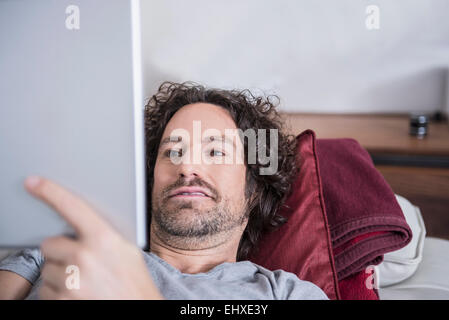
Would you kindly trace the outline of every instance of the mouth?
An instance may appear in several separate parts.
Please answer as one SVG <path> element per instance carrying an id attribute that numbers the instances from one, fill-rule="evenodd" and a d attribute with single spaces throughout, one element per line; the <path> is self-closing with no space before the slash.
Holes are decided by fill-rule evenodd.
<path id="1" fill-rule="evenodd" d="M 202 194 L 179 194 L 169 197 L 172 199 L 190 199 L 190 198 L 194 199 L 199 198 L 197 199 L 205 198 L 203 199 L 207 199 L 211 198 Z"/>
<path id="2" fill-rule="evenodd" d="M 170 193 L 170 194 L 168 198 L 171 199 L 212 199 L 212 197 L 208 191 L 202 188 L 194 187 L 183 187 L 177 189 Z"/>

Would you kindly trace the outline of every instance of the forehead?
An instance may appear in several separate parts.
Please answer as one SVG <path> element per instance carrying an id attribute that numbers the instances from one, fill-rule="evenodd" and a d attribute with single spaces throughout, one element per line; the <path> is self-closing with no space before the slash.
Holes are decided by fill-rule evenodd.
<path id="1" fill-rule="evenodd" d="M 224 133 L 225 129 L 237 129 L 236 125 L 229 112 L 225 109 L 219 106 L 207 103 L 195 103 L 183 107 L 175 113 L 166 126 L 163 136 L 169 135 L 171 131 L 182 128 L 188 131 L 193 131 L 193 121 L 201 121 L 201 130 L 214 129 L 218 130 Z"/>

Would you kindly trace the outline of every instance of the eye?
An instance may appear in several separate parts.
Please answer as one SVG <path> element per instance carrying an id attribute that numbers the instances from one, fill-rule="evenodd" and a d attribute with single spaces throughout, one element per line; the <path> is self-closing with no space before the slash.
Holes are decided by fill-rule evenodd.
<path id="1" fill-rule="evenodd" d="M 213 149 L 212 149 L 209 154 L 211 156 L 224 156 L 225 154 L 219 150 Z"/>
<path id="2" fill-rule="evenodd" d="M 164 152 L 164 155 L 169 158 L 176 157 L 181 157 L 182 155 L 182 149 L 168 149 L 168 150 Z"/>

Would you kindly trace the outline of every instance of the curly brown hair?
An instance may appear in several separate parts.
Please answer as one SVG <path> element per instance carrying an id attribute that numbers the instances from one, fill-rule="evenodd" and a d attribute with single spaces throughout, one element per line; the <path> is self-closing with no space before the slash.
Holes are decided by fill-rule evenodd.
<path id="1" fill-rule="evenodd" d="M 157 93 L 151 97 L 145 106 L 146 163 L 148 172 L 147 177 L 147 189 L 150 196 L 154 180 L 154 169 L 160 142 L 167 123 L 178 110 L 186 105 L 196 103 L 208 103 L 216 105 L 228 110 L 237 127 L 243 131 L 253 129 L 256 133 L 260 129 L 278 129 L 278 169 L 276 173 L 269 175 L 259 175 L 259 169 L 265 167 L 258 163 L 249 164 L 247 157 L 248 144 L 245 138 L 243 142 L 245 152 L 246 178 L 245 195 L 246 199 L 252 199 L 247 207 L 248 223 L 240 241 L 237 256 L 237 261 L 245 260 L 255 247 L 262 234 L 267 231 L 276 229 L 286 222 L 286 218 L 278 214 L 281 208 L 285 205 L 285 201 L 289 194 L 294 177 L 299 169 L 296 154 L 296 141 L 294 136 L 283 132 L 283 122 L 276 108 L 280 98 L 273 95 L 261 97 L 256 97 L 248 90 L 226 90 L 210 88 L 191 82 L 177 83 L 165 82 L 160 85 Z M 151 196 L 148 200 L 148 214 L 151 222 Z M 266 139 L 268 144 L 270 139 Z M 266 150 L 270 150 L 269 145 Z"/>

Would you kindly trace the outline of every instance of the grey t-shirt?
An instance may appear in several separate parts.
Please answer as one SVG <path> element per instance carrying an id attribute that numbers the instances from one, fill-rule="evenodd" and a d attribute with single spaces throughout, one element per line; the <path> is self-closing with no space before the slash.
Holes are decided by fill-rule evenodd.
<path id="1" fill-rule="evenodd" d="M 294 274 L 281 270 L 271 271 L 249 261 L 243 261 L 232 263 L 223 263 L 204 273 L 192 274 L 183 273 L 169 264 L 154 253 L 141 251 L 153 280 L 163 296 L 167 299 L 190 300 L 194 299 L 201 300 L 230 300 L 234 299 L 249 300 L 279 300 L 328 299 L 325 293 L 317 286 L 310 282 L 301 280 Z M 14 272 L 25 278 L 33 284 L 32 289 L 26 299 L 39 299 L 38 292 L 41 282 L 40 271 L 45 260 L 39 249 L 25 249 L 10 255 L 0 262 L 0 270 L 6 270 Z"/>

